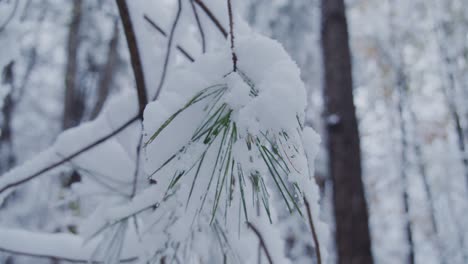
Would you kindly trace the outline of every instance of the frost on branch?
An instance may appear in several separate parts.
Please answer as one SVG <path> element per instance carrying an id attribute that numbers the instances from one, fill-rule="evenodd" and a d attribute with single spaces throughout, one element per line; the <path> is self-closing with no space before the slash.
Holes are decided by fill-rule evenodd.
<path id="1" fill-rule="evenodd" d="M 306 94 L 298 68 L 279 44 L 266 38 L 251 34 L 246 37 L 239 37 L 236 50 L 239 60 L 237 72 L 232 72 L 230 51 L 226 48 L 204 56 L 188 67 L 174 72 L 167 84 L 168 90 L 162 93 L 159 100 L 149 105 L 145 111 L 146 170 L 155 185 L 134 200 L 140 200 L 140 209 L 155 205 L 151 218 L 158 220 L 158 227 L 153 230 L 158 242 L 146 243 L 148 252 L 161 252 L 159 256 L 153 254 L 152 258 L 160 258 L 173 251 L 175 256 L 188 260 L 195 256 L 221 264 L 224 257 L 240 263 L 254 263 L 257 259 L 258 240 L 247 227 L 247 221 L 260 228 L 273 259 L 280 263 L 289 263 L 284 256 L 284 235 L 281 231 L 279 217 L 286 211 L 296 217 L 305 219 L 303 197 L 313 202 L 313 215 L 318 216 L 318 192 L 313 179 L 313 160 L 318 147 L 318 137 L 312 129 L 303 127 L 306 104 Z M 319 235 L 323 237 L 323 227 L 319 226 Z M 212 248 L 207 242 L 214 243 Z"/>

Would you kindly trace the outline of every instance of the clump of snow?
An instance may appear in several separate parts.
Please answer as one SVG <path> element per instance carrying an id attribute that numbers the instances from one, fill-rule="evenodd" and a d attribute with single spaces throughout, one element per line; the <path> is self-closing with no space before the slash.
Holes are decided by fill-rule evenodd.
<path id="1" fill-rule="evenodd" d="M 224 238 L 219 241 L 222 253 L 243 263 L 255 263 L 257 239 L 247 227 L 247 222 L 255 223 L 271 243 L 270 247 L 276 261 L 289 263 L 284 254 L 284 235 L 279 225 L 278 212 L 286 210 L 298 217 L 305 212 L 302 203 L 303 195 L 311 202 L 315 216 L 319 216 L 318 203 L 318 189 L 313 179 L 313 160 L 318 150 L 319 138 L 310 128 L 303 128 L 306 105 L 306 92 L 297 66 L 290 58 L 279 43 L 254 33 L 236 38 L 236 52 L 239 59 L 238 72 L 233 72 L 230 50 L 227 46 L 203 56 L 191 65 L 175 71 L 168 80 L 166 87 L 157 101 L 147 106 L 144 117 L 144 135 L 147 173 L 157 186 L 146 191 L 139 208 L 144 208 L 151 204 L 159 206 L 154 212 L 154 218 L 164 222 L 166 227 L 161 235 L 171 243 L 191 247 L 200 258 L 217 259 L 213 252 L 205 248 L 196 250 L 195 241 L 203 241 L 212 236 Z M 152 243 L 147 252 L 162 251 Z M 327 232 L 319 231 L 320 238 L 325 238 Z M 316 224 L 319 229 L 326 230 L 323 224 Z M 319 218 L 313 220 L 319 223 Z"/>
<path id="2" fill-rule="evenodd" d="M 72 262 L 86 262 L 94 258 L 92 257 L 97 246 L 98 241 L 95 240 L 87 242 L 80 237 L 75 235 L 61 233 L 57 234 L 41 233 L 15 229 L 0 229 L 0 237 L 3 237 L 0 241 L 0 249 L 6 251 L 20 254 L 33 255 L 42 257 L 57 258 L 63 259 Z M 121 255 L 121 259 L 128 262 L 128 261 L 135 260 L 137 256 L 135 247 L 130 243 L 126 244 Z M 98 259 L 101 261 L 102 257 Z"/>

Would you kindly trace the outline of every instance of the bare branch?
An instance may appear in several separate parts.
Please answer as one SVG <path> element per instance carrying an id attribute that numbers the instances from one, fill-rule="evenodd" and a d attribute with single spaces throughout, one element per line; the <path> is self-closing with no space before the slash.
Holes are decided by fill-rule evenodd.
<path id="1" fill-rule="evenodd" d="M 148 102 L 146 86 L 144 75 L 143 68 L 141 61 L 140 53 L 138 47 L 136 37 L 126 0 L 116 0 L 127 40 L 129 50 L 131 59 L 132 67 L 134 72 L 135 78 L 138 97 L 138 101 L 141 112 Z"/>
<path id="2" fill-rule="evenodd" d="M 194 0 L 202 9 L 205 13 L 215 25 L 218 29 L 223 35 L 226 39 L 228 36 L 228 34 L 226 30 L 222 25 L 220 22 L 211 11 L 205 4 L 202 0 Z"/>
<path id="3" fill-rule="evenodd" d="M 157 26 L 156 22 L 151 19 L 145 14 L 144 14 L 143 18 L 154 28 L 162 35 L 165 37 L 167 37 L 167 33 L 158 25 Z"/>
<path id="4" fill-rule="evenodd" d="M 142 113 L 148 102 L 148 98 L 147 93 L 143 67 L 141 61 L 140 53 L 138 47 L 136 36 L 131 19 L 126 1 L 127 0 L 116 0 L 119 10 L 127 40 L 129 50 L 131 57 L 132 67 L 134 72 L 136 83 L 140 113 L 139 117 L 141 121 L 143 117 Z M 138 144 L 136 148 L 136 156 L 134 176 L 131 197 L 135 195 L 137 188 L 137 184 L 139 171 L 142 141 L 143 139 L 142 135 L 140 132 Z"/>
<path id="5" fill-rule="evenodd" d="M 167 37 L 167 33 L 158 25 L 151 19 L 146 15 L 143 16 L 145 20 L 146 21 L 155 29 L 162 35 L 165 37 Z M 183 48 L 179 45 L 176 45 L 176 47 L 186 58 L 192 62 L 196 61 L 195 60 L 190 54 L 189 52 L 188 52 Z"/>
<path id="6" fill-rule="evenodd" d="M 136 148 L 136 155 L 135 168 L 133 182 L 131 196 L 132 199 L 135 196 L 137 188 L 137 186 L 139 171 L 140 164 L 141 150 L 143 138 L 143 136 L 144 135 L 140 134 L 138 144 Z"/>
<path id="7" fill-rule="evenodd" d="M 95 261 L 84 259 L 76 259 L 66 258 L 50 255 L 42 254 L 44 255 L 20 252 L 6 249 L 0 248 L 0 252 L 16 255 L 31 257 L 45 259 L 52 259 L 64 261 L 72 263 L 84 263 L 89 264 L 87 263 L 96 264 L 104 263 L 104 261 Z M 131 263 L 137 260 L 139 258 L 135 257 L 131 258 L 122 259 L 121 258 L 120 263 Z"/>
<path id="8" fill-rule="evenodd" d="M 254 234 L 255 233 L 258 238 L 260 242 L 260 244 L 263 249 L 268 260 L 270 264 L 273 264 L 273 261 L 268 249 L 267 248 L 263 237 L 256 227 L 251 223 L 249 222 L 247 222 L 248 227 L 253 230 Z"/>
<path id="9" fill-rule="evenodd" d="M 194 0 L 190 0 L 190 1 L 195 19 L 200 33 L 202 44 L 202 53 L 205 53 L 206 51 L 206 41 L 204 31 L 199 17 L 197 9 L 194 3 Z"/>
<path id="10" fill-rule="evenodd" d="M 237 56 L 235 52 L 235 48 L 234 41 L 235 37 L 234 36 L 234 28 L 233 30 L 234 25 L 233 20 L 233 16 L 231 0 L 227 0 L 228 7 L 229 21 L 230 33 L 231 47 L 232 57 L 233 67 L 233 71 L 236 72 L 237 70 Z"/>
<path id="11" fill-rule="evenodd" d="M 18 186 L 35 178 L 53 169 L 70 161 L 74 158 L 80 155 L 97 146 L 118 134 L 137 120 L 141 119 L 141 113 L 138 114 L 119 127 L 113 131 L 97 140 L 87 145 L 81 149 L 66 157 L 34 173 L 27 177 L 12 183 L 8 184 L 4 186 L 0 189 L 0 193 L 1 193 L 13 187 Z"/>
<path id="12" fill-rule="evenodd" d="M 315 250 L 317 258 L 317 263 L 320 264 L 322 263 L 321 253 L 320 249 L 320 245 L 312 217 L 310 205 L 305 196 L 303 198 L 307 210 L 307 214 L 309 222 L 309 226 L 310 226 L 315 246 Z"/>
<path id="13" fill-rule="evenodd" d="M 12 11 L 6 20 L 1 26 L 0 24 L 0 33 L 5 29 L 14 17 L 14 16 L 16 13 L 18 7 L 19 1 L 20 0 L 16 0 Z"/>
<path id="14" fill-rule="evenodd" d="M 154 101 L 158 98 L 164 84 L 167 73 L 167 69 L 169 65 L 169 61 L 170 57 L 172 44 L 176 27 L 180 18 L 180 16 L 182 12 L 182 1 L 178 0 L 178 8 L 175 19 L 172 26 L 171 31 L 168 38 L 167 50 L 163 67 L 163 71 L 161 77 L 156 93 L 153 99 Z"/>

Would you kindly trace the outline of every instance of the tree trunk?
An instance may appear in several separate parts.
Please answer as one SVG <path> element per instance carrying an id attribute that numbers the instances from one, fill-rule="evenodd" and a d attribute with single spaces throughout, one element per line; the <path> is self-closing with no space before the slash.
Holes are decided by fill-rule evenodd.
<path id="1" fill-rule="evenodd" d="M 65 77 L 65 95 L 62 125 L 63 130 L 79 125 L 84 115 L 85 105 L 83 90 L 80 86 L 78 80 L 78 76 L 79 62 L 78 57 L 81 38 L 80 33 L 81 24 L 83 9 L 83 0 L 73 0 L 72 17 L 68 34 L 67 47 L 67 59 Z M 81 177 L 77 171 L 73 171 L 68 179 L 65 179 L 64 184 L 65 187 L 70 187 L 73 183 L 81 181 Z"/>
<path id="2" fill-rule="evenodd" d="M 7 171 L 14 166 L 15 162 L 15 157 L 13 149 L 12 135 L 11 126 L 11 122 L 15 104 L 13 97 L 14 87 L 14 61 L 12 61 L 3 69 L 2 74 L 2 83 L 11 87 L 11 91 L 9 93 L 4 99 L 3 105 L 1 110 L 0 123 L 0 173 L 2 174 Z"/>
<path id="3" fill-rule="evenodd" d="M 397 71 L 397 84 L 396 84 L 398 91 L 398 110 L 400 125 L 400 133 L 401 151 L 400 162 L 401 160 L 400 168 L 400 172 L 402 187 L 404 211 L 404 220 L 405 230 L 408 246 L 408 253 L 407 264 L 414 264 L 415 260 L 413 231 L 410 208 L 409 185 L 407 170 L 409 166 L 408 155 L 409 148 L 407 126 L 405 119 L 405 105 L 407 86 L 407 81 L 406 76 L 401 66 Z"/>
<path id="4" fill-rule="evenodd" d="M 98 83 L 97 100 L 95 104 L 91 114 L 91 118 L 94 119 L 100 112 L 107 98 L 110 93 L 111 89 L 114 79 L 114 75 L 116 68 L 118 60 L 118 44 L 119 32 L 118 21 L 114 22 L 113 36 L 109 42 L 107 60 L 106 64 L 102 68 L 100 72 L 100 78 Z"/>
<path id="5" fill-rule="evenodd" d="M 351 57 L 348 39 L 348 33 L 344 0 L 322 0 L 322 45 L 325 70 L 325 85 L 324 92 L 327 120 L 327 146 L 329 153 L 329 171 L 334 185 L 334 207 L 336 223 L 336 236 L 338 263 L 355 264 L 373 263 L 369 230 L 367 205 L 362 178 L 360 142 L 355 108 L 353 100 Z"/>
<path id="6" fill-rule="evenodd" d="M 429 180 L 427 173 L 426 167 L 426 163 L 423 152 L 422 145 L 417 135 L 415 135 L 415 141 L 413 145 L 414 151 L 416 157 L 417 167 L 419 172 L 422 179 L 424 191 L 426 196 L 429 209 L 430 218 L 430 222 L 434 238 L 435 247 L 436 247 L 439 253 L 440 263 L 442 264 L 446 264 L 445 255 L 443 249 L 443 242 L 441 239 L 439 231 L 437 224 L 437 215 L 435 203 L 434 196 Z M 418 120 L 415 112 L 411 106 L 411 104 L 408 104 L 408 109 L 410 116 L 411 122 L 416 128 L 418 124 Z"/>
<path id="7" fill-rule="evenodd" d="M 81 36 L 80 35 L 80 31 L 83 9 L 82 11 L 83 0 L 74 0 L 73 3 L 72 16 L 67 43 L 67 59 L 65 77 L 65 99 L 62 126 L 64 130 L 75 126 L 79 124 L 83 116 L 84 112 L 85 102 L 84 104 L 83 92 L 79 85 L 77 80 L 79 64 L 78 61 L 78 54 Z"/>

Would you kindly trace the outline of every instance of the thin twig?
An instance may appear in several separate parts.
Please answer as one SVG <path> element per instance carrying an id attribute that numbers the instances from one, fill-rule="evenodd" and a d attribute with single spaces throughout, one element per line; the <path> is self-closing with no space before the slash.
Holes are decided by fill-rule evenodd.
<path id="1" fill-rule="evenodd" d="M 80 155 L 97 146 L 118 134 L 134 122 L 141 118 L 141 114 L 138 114 L 113 131 L 97 140 L 87 145 L 81 149 L 66 157 L 34 173 L 27 177 L 17 181 L 13 183 L 8 184 L 4 186 L 0 189 L 0 193 L 1 193 L 13 187 L 18 186 L 35 178 L 55 168 L 68 162 L 74 158 Z"/>
<path id="2" fill-rule="evenodd" d="M 312 216 L 311 211 L 310 205 L 305 196 L 303 197 L 307 212 L 309 222 L 309 226 L 310 226 L 315 246 L 315 250 L 317 258 L 317 263 L 320 264 L 322 263 L 321 255 L 320 246 L 318 238 L 314 224 Z"/>
<path id="3" fill-rule="evenodd" d="M 220 22 L 211 11 L 205 4 L 202 0 L 194 0 L 202 9 L 205 13 L 215 25 L 218 29 L 223 35 L 226 39 L 228 36 L 228 34 L 226 30 L 222 25 Z"/>
<path id="4" fill-rule="evenodd" d="M 234 29 L 233 16 L 231 0 L 227 0 L 228 7 L 229 21 L 230 32 L 231 50 L 232 54 L 233 70 L 235 73 L 237 70 L 237 56 L 235 52 L 235 47 L 234 42 L 235 44 Z"/>
<path id="5" fill-rule="evenodd" d="M 127 40 L 133 70 L 135 77 L 138 99 L 139 107 L 142 112 L 148 101 L 145 79 L 142 64 L 135 33 L 130 15 L 126 1 L 127 0 L 116 0 L 125 33 Z"/>
<path id="6" fill-rule="evenodd" d="M 142 133 L 140 133 L 137 147 L 136 148 L 136 153 L 135 168 L 133 180 L 132 190 L 131 194 L 131 198 L 133 198 L 134 197 L 136 193 L 138 180 L 139 170 L 140 165 L 141 149 L 142 145 L 143 137 Z"/>
<path id="7" fill-rule="evenodd" d="M 263 249 L 268 260 L 270 264 L 273 264 L 273 261 L 271 256 L 266 246 L 264 239 L 261 234 L 258 230 L 252 223 L 248 222 L 247 223 L 248 227 L 251 228 L 258 238 L 260 242 L 260 244 Z"/>
<path id="8" fill-rule="evenodd" d="M 190 1 L 195 19 L 198 27 L 201 38 L 202 46 L 202 53 L 205 53 L 206 51 L 206 41 L 204 31 L 199 17 L 197 9 L 194 3 L 194 0 L 190 0 Z"/>
<path id="9" fill-rule="evenodd" d="M 182 12 L 182 1 L 178 0 L 178 9 L 169 35 L 168 40 L 167 50 L 162 73 L 158 87 L 155 95 L 153 99 L 153 101 L 157 99 L 158 98 L 164 84 L 167 73 L 168 65 L 169 67 L 169 62 L 171 51 L 172 44 L 174 37 L 176 27 L 180 18 L 180 16 Z"/>
<path id="10" fill-rule="evenodd" d="M 144 15 L 143 18 L 155 29 L 159 32 L 162 36 L 167 37 L 167 33 L 158 25 L 151 19 L 146 15 Z M 189 52 L 185 49 L 179 45 L 177 43 L 176 47 L 186 58 L 192 62 L 196 61 L 195 60 L 193 56 L 191 56 Z"/>
<path id="11" fill-rule="evenodd" d="M 27 253 L 16 251 L 0 248 L 0 252 L 16 255 L 31 257 L 37 258 L 54 259 L 68 262 L 73 263 L 84 263 L 97 264 L 104 263 L 104 261 L 94 261 L 86 259 L 65 258 L 51 255 L 43 254 L 37 254 Z M 137 257 L 134 257 L 130 258 L 121 259 L 119 263 L 131 263 L 139 259 Z"/>
<path id="12" fill-rule="evenodd" d="M 162 35 L 165 37 L 167 37 L 167 33 L 158 25 L 157 26 L 156 22 L 151 19 L 145 14 L 144 13 L 143 17 L 146 21 Z"/>
<path id="13" fill-rule="evenodd" d="M 19 1 L 20 0 L 16 0 L 12 11 L 6 20 L 1 26 L 0 24 L 0 33 L 4 30 L 11 21 L 13 19 L 18 7 Z"/>
<path id="14" fill-rule="evenodd" d="M 126 1 L 127 0 L 117 0 L 117 2 L 126 37 L 133 69 L 135 77 L 140 113 L 144 113 L 143 112 L 145 107 L 148 102 L 147 92 L 146 87 L 143 67 L 141 62 L 140 53 L 138 47 L 136 36 Z M 136 194 L 140 162 L 142 142 L 143 138 L 142 133 L 140 133 L 138 143 L 136 148 L 136 152 L 135 169 L 134 173 L 131 197 L 132 197 Z M 143 115 L 142 114 L 138 115 L 141 121 L 143 119 Z"/>

